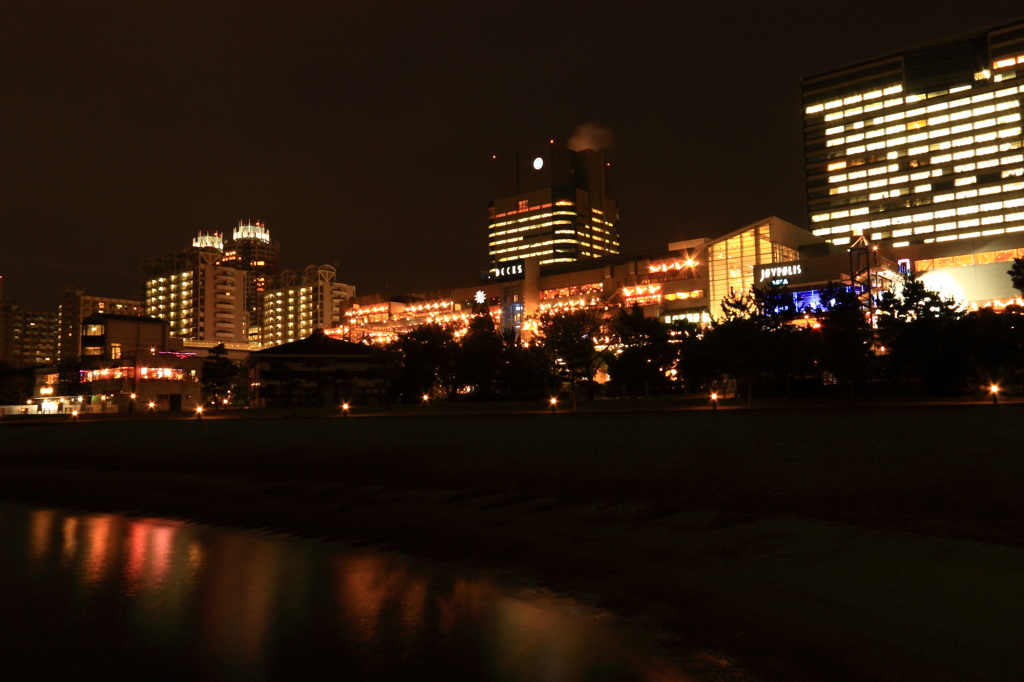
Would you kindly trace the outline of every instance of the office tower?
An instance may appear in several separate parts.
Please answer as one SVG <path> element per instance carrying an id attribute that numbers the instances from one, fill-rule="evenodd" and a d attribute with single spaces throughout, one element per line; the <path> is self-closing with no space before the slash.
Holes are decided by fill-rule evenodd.
<path id="1" fill-rule="evenodd" d="M 962 241 L 1011 235 L 1024 231 L 1024 150 L 1022 146 L 1021 102 L 1024 97 L 1024 23 L 1019 23 L 804 78 L 802 85 L 809 217 L 812 233 L 836 244 L 851 244 L 861 233 L 873 243 L 896 247 L 961 241 L 963 253 L 1006 251 L 1000 240 Z"/>
<path id="2" fill-rule="evenodd" d="M 80 358 L 81 352 L 82 320 L 94 314 L 108 314 L 126 316 L 143 316 L 143 303 L 139 300 L 102 297 L 87 295 L 81 288 L 73 286 L 64 286 L 59 289 L 58 319 L 59 335 L 57 353 L 58 362 L 74 362 Z"/>
<path id="3" fill-rule="evenodd" d="M 145 279 L 145 314 L 170 322 L 170 337 L 212 344 L 246 344 L 248 316 L 245 306 L 245 296 L 247 271 L 222 264 L 224 245 L 222 235 L 201 233 L 194 239 L 191 247 L 182 253 L 143 261 L 143 272 Z"/>
<path id="4" fill-rule="evenodd" d="M 329 265 L 307 267 L 301 271 L 284 270 L 272 280 L 271 288 L 263 294 L 264 320 L 260 342 L 264 346 L 274 346 L 308 337 L 314 330 L 339 327 L 342 321 L 342 306 L 345 301 L 355 296 L 355 287 L 335 281 L 336 269 Z"/>
<path id="5" fill-rule="evenodd" d="M 541 264 L 570 262 L 619 253 L 618 208 L 608 193 L 608 168 L 601 153 L 591 150 L 573 151 L 551 143 L 519 152 L 507 158 L 494 158 L 494 198 L 489 207 L 488 234 L 488 251 L 492 270 L 499 273 L 502 263 L 537 257 Z"/>

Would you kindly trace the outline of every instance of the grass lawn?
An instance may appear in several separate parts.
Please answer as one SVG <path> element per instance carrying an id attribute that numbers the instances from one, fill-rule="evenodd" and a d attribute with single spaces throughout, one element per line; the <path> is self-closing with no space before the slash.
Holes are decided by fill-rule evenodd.
<path id="1" fill-rule="evenodd" d="M 829 680 L 894 679 L 1024 679 L 1024 455 L 1024 406 L 1018 404 L 879 408 L 762 410 L 597 410 L 571 414 L 484 414 L 420 410 L 391 415 L 314 418 L 83 421 L 78 423 L 0 423 L 0 498 L 71 507 L 151 513 L 359 541 L 464 564 L 515 571 L 519 575 L 587 599 L 620 615 L 620 625 L 680 662 L 700 679 Z"/>

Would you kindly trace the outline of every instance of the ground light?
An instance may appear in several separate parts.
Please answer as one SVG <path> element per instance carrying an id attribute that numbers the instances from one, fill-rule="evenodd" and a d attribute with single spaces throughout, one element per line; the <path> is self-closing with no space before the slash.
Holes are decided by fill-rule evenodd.
<path id="1" fill-rule="evenodd" d="M 148 404 L 148 407 L 150 411 L 154 411 L 155 407 L 155 402 L 150 401 Z"/>
<path id="2" fill-rule="evenodd" d="M 718 400 L 718 395 L 715 391 L 710 394 L 710 398 L 713 410 L 717 410 Z"/>
<path id="3" fill-rule="evenodd" d="M 998 404 L 998 396 L 1000 388 L 997 384 L 993 384 L 989 386 L 989 390 L 993 404 Z"/>
<path id="4" fill-rule="evenodd" d="M 77 422 L 78 418 L 78 410 L 72 410 L 71 414 L 72 420 L 73 421 Z"/>
<path id="5" fill-rule="evenodd" d="M 553 415 L 556 414 L 556 410 L 558 402 L 557 397 L 552 397 L 551 399 L 550 397 L 550 402 L 551 412 Z"/>
<path id="6" fill-rule="evenodd" d="M 349 409 L 350 407 L 349 403 L 345 402 L 346 403 L 342 403 L 341 408 L 343 416 L 347 417 L 349 413 Z"/>
<path id="7" fill-rule="evenodd" d="M 201 420 L 202 418 L 203 410 L 203 406 L 199 405 L 196 409 L 197 420 Z"/>
<path id="8" fill-rule="evenodd" d="M 422 399 L 423 403 L 425 404 L 429 403 L 430 397 L 428 394 L 423 394 Z"/>

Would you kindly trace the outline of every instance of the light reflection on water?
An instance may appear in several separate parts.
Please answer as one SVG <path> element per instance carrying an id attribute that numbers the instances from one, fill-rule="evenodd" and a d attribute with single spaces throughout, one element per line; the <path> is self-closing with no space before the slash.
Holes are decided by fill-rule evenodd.
<path id="1" fill-rule="evenodd" d="M 0 504 L 0 645 L 6 670 L 33 679 L 87 675 L 94 679 L 188 679 L 255 680 L 300 679 L 554 681 L 685 680 L 684 674 L 647 663 L 624 649 L 608 632 L 595 623 L 566 615 L 542 600 L 515 596 L 487 578 L 427 567 L 395 555 L 343 550 L 336 546 L 264 534 L 231 532 L 163 519 L 134 518 L 111 514 L 78 514 Z"/>

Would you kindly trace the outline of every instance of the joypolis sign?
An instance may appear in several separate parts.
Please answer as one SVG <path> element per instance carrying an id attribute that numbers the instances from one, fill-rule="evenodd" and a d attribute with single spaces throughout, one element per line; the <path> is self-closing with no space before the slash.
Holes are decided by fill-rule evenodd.
<path id="1" fill-rule="evenodd" d="M 789 263 L 787 264 L 774 264 L 757 267 L 756 279 L 758 284 L 767 282 L 773 285 L 787 285 L 795 281 L 799 281 L 803 274 L 802 264 L 798 263 Z"/>
<path id="2" fill-rule="evenodd" d="M 491 278 L 498 281 L 507 281 L 523 279 L 525 276 L 525 265 L 523 259 L 502 262 L 490 270 Z"/>

